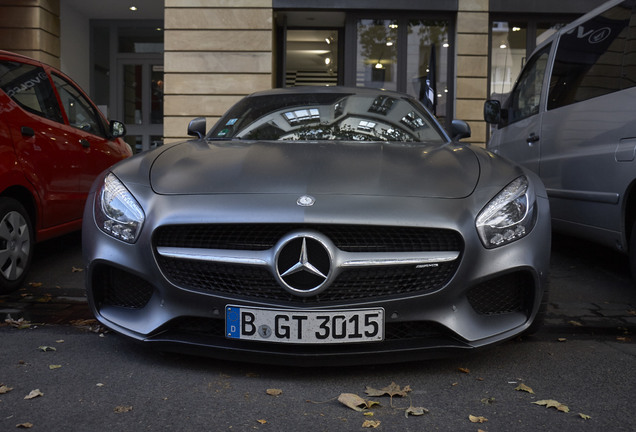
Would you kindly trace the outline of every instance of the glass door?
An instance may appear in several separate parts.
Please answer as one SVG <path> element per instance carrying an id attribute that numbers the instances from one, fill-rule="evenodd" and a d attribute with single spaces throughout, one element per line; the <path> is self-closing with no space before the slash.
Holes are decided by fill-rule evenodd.
<path id="1" fill-rule="evenodd" d="M 117 66 L 121 79 L 118 80 L 119 106 L 120 117 L 125 124 L 127 131 L 126 141 L 130 145 L 135 153 L 153 148 L 161 145 L 163 137 L 163 62 L 161 58 L 132 58 L 130 59 L 120 59 Z"/>

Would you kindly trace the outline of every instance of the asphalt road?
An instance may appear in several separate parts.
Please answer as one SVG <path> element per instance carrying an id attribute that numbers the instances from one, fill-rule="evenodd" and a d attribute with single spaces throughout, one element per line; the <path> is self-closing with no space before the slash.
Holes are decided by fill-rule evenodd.
<path id="1" fill-rule="evenodd" d="M 589 243 L 565 237 L 555 237 L 552 256 L 550 309 L 545 327 L 533 337 L 512 341 L 466 357 L 391 365 L 336 368 L 286 368 L 227 362 L 151 351 L 83 320 L 91 316 L 84 302 L 82 265 L 78 234 L 40 245 L 28 285 L 12 296 L 0 296 L 0 320 L 11 314 L 14 325 L 0 326 L 0 432 L 28 426 L 35 431 L 194 431 L 333 431 L 366 430 L 364 422 L 380 422 L 376 430 L 393 431 L 600 431 L 636 431 L 636 335 L 636 289 L 631 282 L 625 257 Z M 336 399 L 347 392 L 380 404 L 362 412 L 354 411 Z M 391 392 L 402 391 L 406 396 L 367 396 L 366 386 Z M 20 329 L 14 326 L 21 316 L 32 324 Z M 43 395 L 24 399 L 35 389 Z M 534 403 L 543 401 L 549 401 L 550 408 Z M 407 415 L 410 407 L 421 416 Z M 386 387 L 395 382 L 399 389 Z"/>

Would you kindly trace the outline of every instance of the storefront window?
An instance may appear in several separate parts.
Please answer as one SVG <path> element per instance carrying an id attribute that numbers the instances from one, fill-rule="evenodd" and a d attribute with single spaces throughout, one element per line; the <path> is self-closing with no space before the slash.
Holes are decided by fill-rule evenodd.
<path id="1" fill-rule="evenodd" d="M 398 90 L 397 81 L 398 24 L 396 20 L 370 19 L 363 19 L 358 22 L 357 31 L 358 39 L 356 86 L 383 88 L 391 90 Z"/>
<path id="2" fill-rule="evenodd" d="M 492 26 L 491 59 L 491 76 L 490 80 L 491 98 L 503 100 L 510 91 L 527 58 L 527 23 L 511 21 L 495 21 Z"/>

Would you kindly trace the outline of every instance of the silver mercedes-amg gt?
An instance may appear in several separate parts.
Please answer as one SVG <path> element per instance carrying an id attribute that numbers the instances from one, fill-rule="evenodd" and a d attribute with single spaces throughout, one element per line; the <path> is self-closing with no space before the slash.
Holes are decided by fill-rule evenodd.
<path id="1" fill-rule="evenodd" d="M 207 134 L 204 119 L 193 119 L 187 132 L 198 139 L 161 147 L 121 162 L 97 178 L 86 206 L 83 229 L 83 247 L 87 268 L 87 295 L 91 309 L 102 324 L 127 336 L 167 350 L 203 353 L 219 358 L 266 363 L 309 365 L 394 362 L 451 354 L 490 345 L 536 329 L 545 310 L 550 246 L 550 219 L 546 191 L 536 175 L 477 146 L 454 142 L 421 103 L 403 94 L 379 90 L 325 87 L 271 90 L 250 95 L 231 108 Z M 466 122 L 454 121 L 452 135 L 457 139 L 471 134 Z"/>

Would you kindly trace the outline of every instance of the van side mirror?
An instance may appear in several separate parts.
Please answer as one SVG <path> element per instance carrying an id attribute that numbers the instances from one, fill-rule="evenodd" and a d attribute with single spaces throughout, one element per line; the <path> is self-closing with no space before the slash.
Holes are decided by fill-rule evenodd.
<path id="1" fill-rule="evenodd" d="M 501 103 L 497 100 L 487 100 L 484 104 L 484 119 L 487 123 L 494 124 L 499 124 L 501 120 Z"/>
<path id="2" fill-rule="evenodd" d="M 198 117 L 190 121 L 188 126 L 187 133 L 189 136 L 193 136 L 197 137 L 201 139 L 205 136 L 206 132 L 206 119 L 202 117 Z"/>
<path id="3" fill-rule="evenodd" d="M 110 131 L 109 131 L 112 138 L 116 138 L 123 137 L 126 135 L 126 129 L 124 124 L 118 121 L 110 121 Z"/>
<path id="4" fill-rule="evenodd" d="M 469 138 L 471 135 L 471 130 L 469 124 L 462 120 L 453 120 L 451 124 L 451 136 L 454 141 L 458 141 L 463 138 Z"/>

